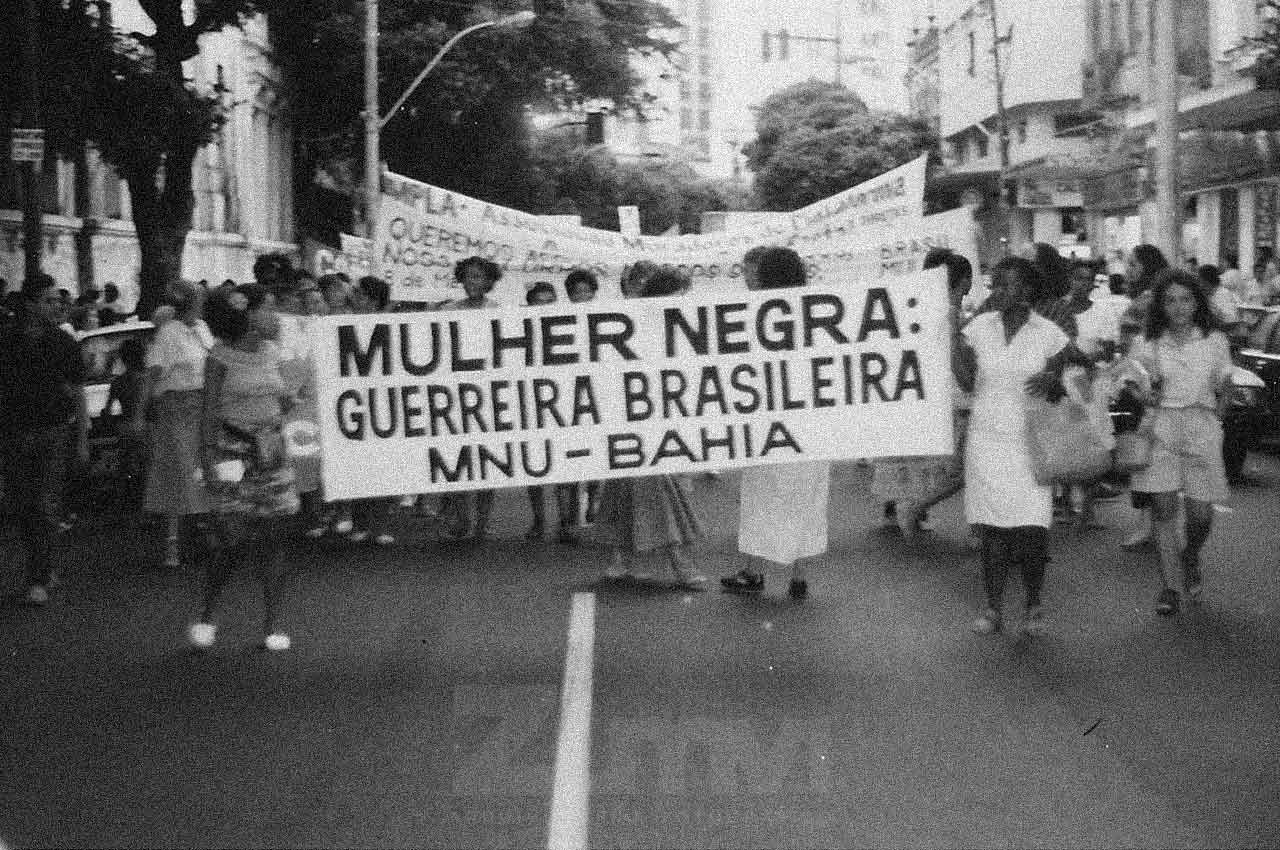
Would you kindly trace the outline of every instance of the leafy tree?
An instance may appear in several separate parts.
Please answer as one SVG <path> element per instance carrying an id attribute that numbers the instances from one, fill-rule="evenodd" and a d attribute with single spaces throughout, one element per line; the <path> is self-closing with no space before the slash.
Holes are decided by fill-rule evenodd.
<path id="1" fill-rule="evenodd" d="M 768 210 L 792 210 L 847 189 L 936 148 L 936 140 L 927 124 L 917 119 L 891 113 L 871 112 L 853 92 L 835 83 L 811 80 L 787 87 L 767 98 L 757 111 L 757 136 L 746 148 L 748 167 L 756 173 L 755 190 L 759 205 Z"/>
<path id="2" fill-rule="evenodd" d="M 141 257 L 139 313 L 147 316 L 159 302 L 166 285 L 180 275 L 181 257 L 193 216 L 192 166 L 198 150 L 210 141 L 225 118 L 215 92 L 199 92 L 185 77 L 181 64 L 197 55 L 199 36 L 243 23 L 246 17 L 271 5 L 262 0 L 195 0 L 193 21 L 184 20 L 182 0 L 138 0 L 156 30 L 150 35 L 117 32 L 109 25 L 109 4 L 88 0 L 37 0 L 42 47 L 39 70 L 42 81 L 42 120 L 49 143 L 59 154 L 72 159 L 90 141 L 128 184 Z M 0 67 L 0 89 L 14 103 L 23 80 L 23 70 L 12 63 Z M 0 17 L 9 32 L 23 32 L 18 4 L 7 3 Z"/>
<path id="3" fill-rule="evenodd" d="M 481 29 L 456 44 L 381 135 L 381 154 L 393 171 L 498 203 L 530 209 L 539 188 L 531 178 L 529 111 L 576 107 L 594 99 L 607 99 L 619 110 L 642 110 L 647 100 L 632 60 L 639 56 L 665 57 L 676 47 L 670 36 L 677 24 L 665 7 L 652 0 L 550 0 L 535 4 L 537 20 L 522 29 Z M 272 39 L 291 82 L 297 150 L 300 225 L 325 239 L 352 223 L 342 213 L 351 206 L 336 199 L 355 195 L 362 157 L 362 13 L 351 0 L 279 0 Z M 379 62 L 381 110 L 383 114 L 451 35 L 478 21 L 497 18 L 528 7 L 515 0 L 440 3 L 433 0 L 381 0 Z"/>
<path id="4" fill-rule="evenodd" d="M 618 230 L 617 206 L 634 205 L 640 208 L 642 234 L 660 234 L 677 224 L 681 232 L 697 232 L 703 211 L 745 208 L 747 199 L 735 183 L 701 178 L 687 163 L 666 161 L 642 162 L 622 162 L 602 147 L 586 147 L 573 137 L 552 133 L 538 136 L 532 145 L 529 178 L 532 188 L 529 211 L 543 214 L 567 212 L 579 214 L 586 226 Z"/>

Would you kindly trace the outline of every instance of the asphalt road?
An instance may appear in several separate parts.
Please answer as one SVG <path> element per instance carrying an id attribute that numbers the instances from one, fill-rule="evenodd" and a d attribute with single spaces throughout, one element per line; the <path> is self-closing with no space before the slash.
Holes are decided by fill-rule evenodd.
<path id="1" fill-rule="evenodd" d="M 850 463 L 833 474 L 831 552 L 811 569 L 811 598 L 792 602 L 779 572 L 758 599 L 598 586 L 602 550 L 522 541 L 529 514 L 523 491 L 498 495 L 498 541 L 474 547 L 438 544 L 426 520 L 398 516 L 399 545 L 387 551 L 333 540 L 298 544 L 285 622 L 295 644 L 288 654 L 258 651 L 258 593 L 248 577 L 229 588 L 217 648 L 202 657 L 185 651 L 183 630 L 197 606 L 198 568 L 165 573 L 149 566 L 138 536 L 117 519 L 83 524 L 69 538 L 71 558 L 57 602 L 46 609 L 0 608 L 0 840 L 12 847 L 545 847 L 571 596 L 594 593 L 588 847 L 1280 847 L 1280 462 L 1254 457 L 1254 480 L 1219 517 L 1206 554 L 1207 598 L 1203 608 L 1167 621 L 1154 617 L 1155 555 L 1118 549 L 1124 504 L 1106 503 L 1100 515 L 1112 528 L 1083 534 L 1056 528 L 1048 582 L 1049 634 L 1036 640 L 972 635 L 967 626 L 981 604 L 977 558 L 966 545 L 958 499 L 935 511 L 934 533 L 915 545 L 875 531 L 868 471 Z M 710 534 L 697 559 L 711 577 L 735 569 L 736 477 L 697 483 Z M 18 590 L 19 572 L 8 569 L 1 590 Z M 0 545 L 11 564 L 13 541 Z"/>

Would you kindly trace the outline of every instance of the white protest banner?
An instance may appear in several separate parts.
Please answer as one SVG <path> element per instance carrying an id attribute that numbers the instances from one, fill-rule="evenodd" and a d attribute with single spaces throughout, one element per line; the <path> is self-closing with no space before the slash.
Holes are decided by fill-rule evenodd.
<path id="1" fill-rule="evenodd" d="M 833 255 L 881 241 L 915 226 L 921 219 L 925 164 L 923 156 L 882 176 L 803 209 L 762 220 L 760 228 L 702 235 L 645 237 L 584 227 L 497 206 L 392 174 L 385 174 L 374 252 L 397 301 L 444 301 L 462 294 L 452 274 L 456 261 L 475 254 L 497 262 L 505 274 L 491 298 L 503 304 L 520 305 L 526 287 L 541 279 L 558 286 L 571 268 L 586 267 L 601 277 L 601 297 L 619 296 L 618 284 L 624 267 L 641 259 L 681 268 L 697 285 L 741 280 L 740 259 L 748 248 L 761 244 L 788 245 L 804 255 Z"/>
<path id="2" fill-rule="evenodd" d="M 952 445 L 946 276 L 937 270 L 895 280 L 892 287 L 866 282 L 740 293 L 694 290 L 681 296 L 546 307 L 324 317 L 313 321 L 313 344 L 326 499 L 343 499 L 540 484 L 814 460 L 951 453 Z"/>

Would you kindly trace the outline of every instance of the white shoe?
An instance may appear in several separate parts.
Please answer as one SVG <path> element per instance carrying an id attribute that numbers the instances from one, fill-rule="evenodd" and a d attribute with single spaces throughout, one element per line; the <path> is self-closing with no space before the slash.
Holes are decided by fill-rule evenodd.
<path id="1" fill-rule="evenodd" d="M 43 606 L 48 604 L 50 596 L 46 587 L 39 584 L 34 584 L 28 590 L 24 597 L 25 604 L 36 606 Z"/>
<path id="2" fill-rule="evenodd" d="M 201 649 L 207 649 L 215 644 L 217 627 L 213 624 L 204 622 L 197 622 L 190 626 L 188 632 L 188 638 L 191 645 L 196 648 Z"/>
<path id="3" fill-rule="evenodd" d="M 369 539 L 370 533 L 365 530 L 353 530 L 347 536 L 347 538 L 350 542 L 359 544 L 364 542 Z"/>
<path id="4" fill-rule="evenodd" d="M 325 534 L 327 530 L 325 526 L 318 526 L 307 529 L 305 532 L 305 537 L 314 540 L 322 538 Z"/>
<path id="5" fill-rule="evenodd" d="M 333 527 L 336 534 L 345 535 L 351 533 L 354 528 L 353 520 L 345 518 L 335 523 Z"/>
<path id="6" fill-rule="evenodd" d="M 417 495 L 403 495 L 399 501 L 399 506 L 403 509 L 409 509 L 413 508 L 417 500 Z"/>
<path id="7" fill-rule="evenodd" d="M 396 538 L 392 535 L 385 533 L 377 535 L 374 539 L 374 543 L 379 546 L 388 546 L 392 545 L 396 542 Z"/>
<path id="8" fill-rule="evenodd" d="M 285 651 L 289 650 L 291 646 L 291 642 L 288 635 L 283 633 L 274 633 L 265 637 L 263 645 L 266 650 L 274 652 Z"/>

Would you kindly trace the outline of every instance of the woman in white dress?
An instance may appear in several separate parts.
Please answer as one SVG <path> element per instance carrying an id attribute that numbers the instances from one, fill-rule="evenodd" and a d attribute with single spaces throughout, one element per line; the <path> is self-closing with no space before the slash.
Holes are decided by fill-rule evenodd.
<path id="1" fill-rule="evenodd" d="M 1026 402 L 1030 396 L 1061 392 L 1060 376 L 1069 339 L 1059 326 L 1030 309 L 1044 294 L 1043 278 L 1034 265 L 1025 259 L 1012 257 L 999 261 L 992 273 L 989 310 L 978 315 L 965 327 L 953 353 L 953 366 L 960 388 L 974 391 L 965 460 L 966 519 L 981 536 L 981 559 L 987 607 L 972 626 L 977 633 L 988 634 L 1002 630 L 1003 593 L 1011 565 L 1020 568 L 1026 596 L 1022 630 L 1033 634 L 1044 628 L 1041 595 L 1047 560 L 1047 531 L 1052 521 L 1052 488 L 1036 483 L 1026 442 Z"/>
<path id="2" fill-rule="evenodd" d="M 787 464 L 749 467 L 742 471 L 740 491 L 739 551 L 748 558 L 747 565 L 735 573 L 720 579 L 723 591 L 737 593 L 759 593 L 764 587 L 763 565 L 770 563 L 790 567 L 789 595 L 797 600 L 807 596 L 808 586 L 804 560 L 825 554 L 828 542 L 827 513 L 830 465 L 825 460 Z M 807 280 L 804 262 L 795 251 L 787 248 L 771 247 L 757 253 L 754 248 L 744 260 L 744 266 L 758 256 L 754 275 L 747 278 L 748 288 L 755 290 L 803 286 Z"/>

